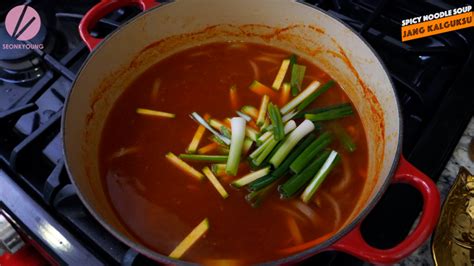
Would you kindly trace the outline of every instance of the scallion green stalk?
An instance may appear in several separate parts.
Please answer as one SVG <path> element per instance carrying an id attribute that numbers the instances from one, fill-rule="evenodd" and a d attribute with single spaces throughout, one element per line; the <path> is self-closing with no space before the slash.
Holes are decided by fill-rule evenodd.
<path id="1" fill-rule="evenodd" d="M 302 102 L 301 103 L 297 108 L 298 111 L 302 111 L 303 110 L 313 102 L 322 94 L 332 87 L 335 83 L 333 80 L 330 80 L 319 88 L 317 91 L 313 93 Z"/>
<path id="2" fill-rule="evenodd" d="M 329 151 L 325 151 L 303 171 L 300 173 L 292 177 L 288 180 L 282 185 L 278 189 L 280 193 L 283 198 L 288 198 L 293 196 L 302 189 L 307 182 L 319 171 L 325 162 L 328 158 L 330 153 Z"/>
<path id="3" fill-rule="evenodd" d="M 235 117 L 231 119 L 231 125 L 232 135 L 230 148 L 229 157 L 227 161 L 226 173 L 229 175 L 234 176 L 237 174 L 238 169 L 242 152 L 243 145 L 245 137 L 246 122 L 244 118 L 239 117 Z"/>
<path id="4" fill-rule="evenodd" d="M 293 64 L 291 71 L 291 78 L 290 82 L 291 86 L 291 92 L 293 96 L 296 96 L 300 92 L 306 69 L 306 66 L 303 65 Z"/>
<path id="5" fill-rule="evenodd" d="M 302 102 L 312 94 L 319 88 L 320 84 L 318 81 L 313 81 L 313 82 L 309 84 L 307 88 L 297 96 L 294 98 L 283 107 L 282 107 L 280 111 L 284 115 L 288 113 L 295 108 Z"/>
<path id="6" fill-rule="evenodd" d="M 308 120 L 304 120 L 295 130 L 291 132 L 282 145 L 273 156 L 270 160 L 270 162 L 275 168 L 279 166 L 291 151 L 298 143 L 304 137 L 315 129 L 314 124 Z"/>
<path id="7" fill-rule="evenodd" d="M 279 110 L 278 109 L 274 104 L 270 103 L 268 106 L 268 111 L 273 128 L 273 135 L 276 141 L 280 141 L 281 140 L 285 137 L 284 128 L 281 115 Z"/>
<path id="8" fill-rule="evenodd" d="M 310 201 L 314 194 L 334 167 L 335 167 L 340 160 L 340 158 L 339 154 L 335 151 L 331 151 L 330 155 L 308 185 L 304 191 L 301 195 L 301 198 L 303 202 L 307 203 Z"/>
<path id="9" fill-rule="evenodd" d="M 339 104 L 323 107 L 314 109 L 302 112 L 300 112 L 294 117 L 297 118 L 302 118 L 307 114 L 318 114 L 323 113 L 329 111 L 338 111 L 336 112 L 347 111 L 352 110 L 352 107 L 350 103 L 341 103 L 343 104 Z"/>
<path id="10" fill-rule="evenodd" d="M 256 166 L 260 166 L 265 160 L 272 151 L 277 145 L 280 142 L 274 139 L 276 138 L 272 137 L 267 141 L 268 143 L 260 154 L 254 159 L 253 160 L 253 164 Z"/>
<path id="11" fill-rule="evenodd" d="M 254 142 L 254 141 L 248 138 L 245 138 L 243 146 L 242 154 L 245 155 L 248 153 L 252 146 Z"/>
<path id="12" fill-rule="evenodd" d="M 179 157 L 180 158 L 187 161 L 207 162 L 216 163 L 226 163 L 228 159 L 228 156 L 222 155 L 208 155 L 188 154 L 180 154 Z"/>
<path id="13" fill-rule="evenodd" d="M 355 151 L 357 147 L 354 141 L 347 131 L 344 128 L 337 124 L 335 124 L 334 126 L 333 124 L 334 131 L 340 142 L 346 150 L 350 152 L 354 152 Z"/>
<path id="14" fill-rule="evenodd" d="M 306 113 L 305 118 L 315 122 L 320 121 L 324 121 L 333 120 L 353 115 L 354 113 L 352 108 L 351 107 L 349 108 L 343 108 L 336 110 L 330 110 L 315 114 L 307 114 Z"/>
<path id="15" fill-rule="evenodd" d="M 264 177 L 253 182 L 249 185 L 249 189 L 253 191 L 259 190 L 269 185 L 287 173 L 290 165 L 296 159 L 298 155 L 302 153 L 307 146 L 310 145 L 315 138 L 314 134 L 310 134 L 293 150 L 279 167 L 274 170 L 271 174 Z"/>
<path id="16" fill-rule="evenodd" d="M 266 167 L 254 172 L 252 172 L 232 182 L 231 185 L 237 188 L 240 188 L 247 185 L 248 184 L 263 177 L 269 173 L 270 171 L 270 167 Z"/>
<path id="17" fill-rule="evenodd" d="M 314 158 L 330 144 L 332 140 L 330 132 L 326 132 L 321 135 L 306 148 L 290 166 L 290 168 L 293 172 L 297 174 L 301 172 Z"/>

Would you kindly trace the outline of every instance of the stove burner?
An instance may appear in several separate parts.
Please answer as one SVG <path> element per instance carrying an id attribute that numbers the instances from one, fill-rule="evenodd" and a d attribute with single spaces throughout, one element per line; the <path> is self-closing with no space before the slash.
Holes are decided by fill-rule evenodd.
<path id="1" fill-rule="evenodd" d="M 0 50 L 0 80 L 9 83 L 22 83 L 36 80 L 43 76 L 45 72 L 45 67 L 41 58 L 34 49 L 20 48 L 13 48 L 16 46 L 22 44 L 26 45 L 31 44 L 42 44 L 43 48 L 43 52 L 49 53 L 53 50 L 56 42 L 54 38 L 49 37 L 46 27 L 42 25 L 39 32 L 34 38 L 27 42 L 19 41 L 9 35 L 3 25 L 0 28 L 0 38 L 2 41 L 2 46 Z"/>

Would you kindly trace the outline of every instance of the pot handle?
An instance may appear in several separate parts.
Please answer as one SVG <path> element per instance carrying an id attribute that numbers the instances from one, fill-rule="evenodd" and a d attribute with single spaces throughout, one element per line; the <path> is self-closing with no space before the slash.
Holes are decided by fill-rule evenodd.
<path id="1" fill-rule="evenodd" d="M 405 183 L 410 185 L 417 189 L 422 195 L 424 203 L 420 219 L 416 227 L 403 241 L 393 248 L 383 250 L 372 247 L 363 239 L 360 229 L 360 223 L 350 232 L 340 240 L 333 245 L 333 249 L 344 252 L 374 264 L 394 264 L 412 253 L 429 238 L 438 220 L 440 209 L 440 197 L 439 192 L 434 182 L 428 177 L 412 165 L 402 156 L 401 156 L 398 168 L 392 183 Z"/>
<path id="2" fill-rule="evenodd" d="M 82 19 L 79 25 L 79 32 L 82 39 L 86 44 L 90 51 L 91 51 L 104 39 L 91 36 L 89 32 L 92 27 L 94 27 L 99 20 L 111 12 L 122 7 L 134 5 L 140 7 L 144 11 L 154 7 L 160 4 L 152 0 L 102 0 L 87 12 Z"/>

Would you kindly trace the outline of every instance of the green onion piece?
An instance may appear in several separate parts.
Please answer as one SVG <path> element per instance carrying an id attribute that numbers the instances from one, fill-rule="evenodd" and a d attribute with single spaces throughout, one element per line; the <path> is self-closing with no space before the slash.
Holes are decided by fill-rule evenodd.
<path id="1" fill-rule="evenodd" d="M 288 137 L 277 151 L 270 160 L 270 162 L 275 168 L 279 166 L 291 151 L 295 147 L 299 141 L 315 129 L 314 125 L 310 120 L 305 120 L 293 131 L 292 131 Z"/>
<path id="2" fill-rule="evenodd" d="M 258 116 L 258 112 L 259 112 L 257 108 L 253 106 L 247 105 L 246 105 L 241 108 L 241 112 L 251 117 L 252 119 L 257 120 Z"/>
<path id="3" fill-rule="evenodd" d="M 302 118 L 307 114 L 316 114 L 323 113 L 329 111 L 336 111 L 340 112 L 341 111 L 345 111 L 352 110 L 352 105 L 349 103 L 344 103 L 340 104 L 332 105 L 329 106 L 313 109 L 307 111 L 301 112 L 300 112 L 293 118 Z"/>
<path id="4" fill-rule="evenodd" d="M 245 130 L 245 135 L 253 141 L 257 141 L 258 137 L 258 132 L 254 129 L 250 127 L 246 127 Z"/>
<path id="5" fill-rule="evenodd" d="M 252 159 L 256 159 L 265 149 L 269 144 L 271 139 L 266 140 L 262 145 L 261 145 L 250 154 L 249 157 Z"/>
<path id="6" fill-rule="evenodd" d="M 247 195 L 245 197 L 246 201 L 254 208 L 255 208 L 259 207 L 265 198 L 273 191 L 274 191 L 277 186 L 277 182 L 272 183 L 274 184 L 268 186 L 263 189 L 257 191 L 253 191 Z"/>
<path id="7" fill-rule="evenodd" d="M 222 135 L 228 138 L 231 138 L 231 133 L 230 129 L 225 126 L 223 126 L 220 129 L 220 133 L 221 131 Z"/>
<path id="8" fill-rule="evenodd" d="M 267 131 L 256 140 L 258 146 L 259 146 L 269 139 L 269 138 L 273 136 L 273 132 L 271 131 Z M 296 128 L 296 124 L 294 120 L 289 120 L 291 121 L 287 121 L 284 128 L 285 136 Z M 273 126 L 271 125 L 270 124 L 270 129 L 273 130 Z"/>
<path id="9" fill-rule="evenodd" d="M 317 155 L 319 153 L 325 149 L 332 141 L 330 132 L 326 132 L 321 135 L 306 148 L 290 166 L 290 168 L 293 172 L 297 174 L 301 172 Z"/>
<path id="10" fill-rule="evenodd" d="M 211 119 L 208 120 L 209 125 L 215 129 L 221 131 L 222 131 L 222 128 L 225 128 L 230 131 L 230 128 L 223 124 L 223 123 L 216 119 L 211 118 Z"/>
<path id="11" fill-rule="evenodd" d="M 335 81 L 331 80 L 329 81 L 320 87 L 320 89 L 315 92 L 305 99 L 297 108 L 298 111 L 302 111 L 303 110 L 313 102 L 315 101 L 317 97 L 318 97 L 332 87 L 335 83 Z"/>
<path id="12" fill-rule="evenodd" d="M 294 118 L 299 113 L 296 111 L 292 111 L 288 113 L 282 117 L 282 122 L 285 123 L 290 120 Z"/>
<path id="13" fill-rule="evenodd" d="M 271 126 L 270 121 L 267 117 L 266 117 L 262 126 L 260 126 L 260 132 L 265 132 L 269 130 L 267 129 Z"/>
<path id="14" fill-rule="evenodd" d="M 273 136 L 273 132 L 272 131 L 268 131 L 266 132 L 257 139 L 257 145 L 261 145 L 262 144 L 271 137 Z"/>
<path id="15" fill-rule="evenodd" d="M 354 114 L 353 110 L 351 106 L 350 106 L 346 108 L 341 108 L 324 111 L 316 114 L 305 114 L 305 118 L 315 122 L 320 121 L 325 121 L 337 119 L 349 116 Z"/>
<path id="16" fill-rule="evenodd" d="M 303 65 L 293 64 L 291 72 L 291 78 L 290 82 L 291 86 L 291 92 L 293 96 L 296 96 L 300 92 L 305 73 L 307 67 Z"/>
<path id="17" fill-rule="evenodd" d="M 268 104 L 270 99 L 268 95 L 264 95 L 262 98 L 261 105 L 260 104 L 259 114 L 256 122 L 257 126 L 261 126 L 263 125 L 265 121 Z"/>
<path id="18" fill-rule="evenodd" d="M 280 111 L 284 115 L 288 113 L 295 108 L 302 102 L 312 94 L 319 88 L 320 84 L 318 81 L 313 81 L 313 82 L 309 84 L 307 88 L 297 96 L 294 98 L 283 107 L 282 107 Z"/>
<path id="19" fill-rule="evenodd" d="M 230 148 L 229 157 L 227 161 L 226 173 L 229 175 L 234 176 L 237 174 L 238 169 L 242 152 L 243 144 L 245 138 L 245 134 L 246 122 L 243 118 L 239 117 L 235 117 L 231 119 L 231 125 L 232 135 Z"/>
<path id="20" fill-rule="evenodd" d="M 212 164 L 211 167 L 212 172 L 217 176 L 219 176 L 220 177 L 225 175 L 226 174 L 225 170 L 226 168 L 226 164 Z"/>
<path id="21" fill-rule="evenodd" d="M 308 203 L 327 176 L 340 160 L 340 158 L 339 154 L 335 151 L 331 151 L 330 155 L 319 170 L 301 195 L 301 198 L 303 202 Z"/>
<path id="22" fill-rule="evenodd" d="M 180 154 L 179 157 L 180 158 L 187 161 L 207 162 L 214 163 L 226 163 L 228 159 L 228 156 L 222 155 L 208 155 L 188 154 Z"/>
<path id="23" fill-rule="evenodd" d="M 280 68 L 274 81 L 272 85 L 272 88 L 278 91 L 280 88 L 283 81 L 285 77 L 290 64 L 290 60 L 288 59 L 284 59 L 286 60 L 283 60 Z"/>
<path id="24" fill-rule="evenodd" d="M 275 140 L 275 138 L 273 137 L 267 141 L 268 143 L 260 154 L 252 161 L 254 166 L 260 166 L 270 154 L 277 145 L 279 141 Z"/>
<path id="25" fill-rule="evenodd" d="M 213 142 L 219 144 L 221 146 L 228 147 L 228 145 L 219 138 L 214 135 L 213 135 L 208 138 L 208 139 Z"/>
<path id="26" fill-rule="evenodd" d="M 213 128 L 206 122 L 204 118 L 201 117 L 198 113 L 194 112 L 190 115 L 191 117 L 191 118 L 197 122 L 202 125 L 223 142 L 227 145 L 230 145 L 231 142 L 230 139 L 222 135 Z"/>
<path id="27" fill-rule="evenodd" d="M 231 185 L 237 188 L 240 188 L 260 178 L 265 176 L 266 175 L 270 172 L 270 167 L 266 167 L 254 172 L 252 172 L 232 182 Z"/>
<path id="28" fill-rule="evenodd" d="M 346 150 L 350 152 L 354 152 L 355 151 L 357 147 L 353 139 L 352 138 L 344 128 L 337 124 L 333 125 L 333 126 L 335 133 L 338 138 L 340 142 Z"/>
<path id="29" fill-rule="evenodd" d="M 282 185 L 278 189 L 280 193 L 283 198 L 288 198 L 293 196 L 302 189 L 307 182 L 320 170 L 324 163 L 328 158 L 330 153 L 329 151 L 325 151 L 303 171 L 297 175 L 293 176 Z"/>
<path id="30" fill-rule="evenodd" d="M 277 107 L 273 104 L 269 103 L 268 107 L 268 111 L 273 127 L 273 135 L 276 141 L 279 141 L 283 139 L 285 135 L 284 131 L 284 127 L 281 116 L 280 112 Z"/>
<path id="31" fill-rule="evenodd" d="M 254 141 L 248 138 L 247 137 L 244 141 L 242 154 L 245 155 L 248 153 L 252 146 L 254 142 Z"/>
<path id="32" fill-rule="evenodd" d="M 248 115 L 239 111 L 236 111 L 237 115 L 243 118 L 248 122 L 249 122 L 253 119 Z"/>
<path id="33" fill-rule="evenodd" d="M 289 58 L 290 62 L 289 69 L 292 69 L 294 64 L 298 63 L 297 62 L 297 56 L 294 54 L 292 54 Z"/>
<path id="34" fill-rule="evenodd" d="M 310 134 L 303 140 L 301 144 L 298 145 L 296 149 L 291 152 L 290 154 L 279 167 L 274 170 L 271 174 L 264 177 L 253 182 L 249 186 L 249 190 L 256 191 L 262 189 L 275 181 L 287 173 L 290 165 L 304 150 L 315 138 L 314 134 Z"/>

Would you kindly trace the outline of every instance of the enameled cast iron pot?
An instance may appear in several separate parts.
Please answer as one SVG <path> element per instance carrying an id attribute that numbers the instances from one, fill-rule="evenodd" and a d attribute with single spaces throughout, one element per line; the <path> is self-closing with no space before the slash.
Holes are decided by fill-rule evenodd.
<path id="1" fill-rule="evenodd" d="M 400 110 L 391 80 L 378 56 L 364 40 L 343 23 L 318 9 L 300 2 L 287 0 L 179 0 L 159 5 L 151 0 L 106 0 L 99 3 L 88 12 L 80 24 L 80 35 L 92 51 L 79 73 L 67 100 L 62 121 L 65 156 L 69 173 L 81 199 L 88 209 L 101 224 L 116 237 L 139 252 L 158 261 L 169 264 L 184 263 L 155 252 L 139 243 L 120 222 L 109 204 L 100 179 L 98 167 L 98 146 L 105 119 L 114 102 L 129 82 L 150 66 L 166 56 L 189 47 L 208 42 L 227 40 L 239 40 L 266 43 L 293 51 L 307 58 L 324 70 L 344 88 L 359 112 L 368 137 L 369 159 L 368 179 L 360 199 L 355 199 L 357 205 L 350 217 L 336 233 L 322 242 L 317 240 L 305 251 L 268 263 L 281 264 L 291 264 L 322 251 L 335 250 L 345 252 L 375 264 L 390 264 L 400 260 L 410 254 L 428 238 L 432 231 L 439 215 L 439 194 L 435 185 L 429 178 L 409 164 L 401 154 L 402 127 Z M 395 247 L 385 250 L 379 250 L 368 245 L 361 236 L 360 223 L 380 198 L 388 186 L 393 183 L 407 183 L 419 190 L 424 200 L 423 212 L 417 226 L 404 241 Z M 139 6 L 144 12 L 121 27 L 104 40 L 93 38 L 88 32 L 99 19 L 116 9 L 131 5 Z"/>

